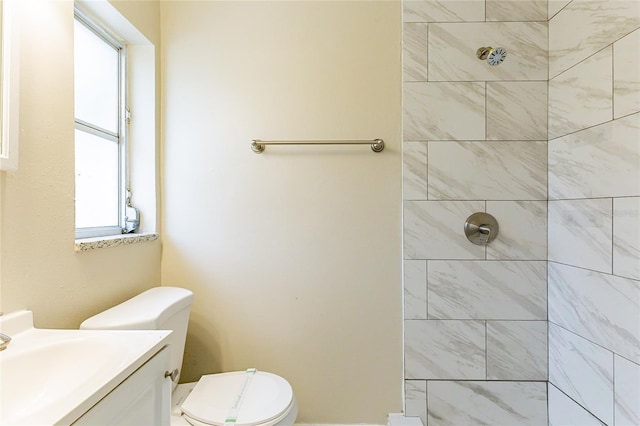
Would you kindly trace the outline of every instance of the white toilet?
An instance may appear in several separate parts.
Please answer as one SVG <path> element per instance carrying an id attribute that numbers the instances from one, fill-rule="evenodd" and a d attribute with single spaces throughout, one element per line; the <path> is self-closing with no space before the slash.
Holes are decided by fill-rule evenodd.
<path id="1" fill-rule="evenodd" d="M 297 416 L 297 405 L 290 384 L 283 378 L 271 373 L 250 369 L 245 371 L 205 375 L 197 382 L 177 385 L 179 374 L 173 383 L 171 425 L 183 425 L 206 426 L 232 424 L 236 426 L 292 426 Z M 190 310 L 194 297 L 192 291 L 175 287 L 157 287 L 148 290 L 116 306 L 85 320 L 79 329 L 136 330 L 173 330 L 169 337 L 170 351 L 170 371 L 181 368 Z"/>

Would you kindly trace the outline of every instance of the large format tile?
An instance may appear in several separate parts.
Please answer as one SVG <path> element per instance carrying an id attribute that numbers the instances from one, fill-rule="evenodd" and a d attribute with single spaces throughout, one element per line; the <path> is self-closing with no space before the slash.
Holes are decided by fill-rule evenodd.
<path id="1" fill-rule="evenodd" d="M 549 320 L 610 350 L 640 364 L 640 321 L 640 282 L 610 275 L 557 264 L 549 262 Z"/>
<path id="2" fill-rule="evenodd" d="M 420 417 L 422 423 L 426 426 L 427 417 L 426 394 L 426 389 L 427 385 L 425 380 L 405 380 L 405 416 L 410 417 Z"/>
<path id="3" fill-rule="evenodd" d="M 554 261 L 604 272 L 612 273 L 612 199 L 584 199 L 576 200 L 548 201 L 548 259 Z"/>
<path id="4" fill-rule="evenodd" d="M 615 421 L 615 426 L 633 426 L 640 425 L 640 365 L 631 362 L 621 357 L 616 355 L 614 359 L 614 373 Z"/>
<path id="5" fill-rule="evenodd" d="M 429 320 L 406 320 L 405 325 L 405 378 L 410 379 L 484 379 L 486 375 L 485 342 L 485 324 L 481 321 L 451 321 Z"/>
<path id="6" fill-rule="evenodd" d="M 547 0 L 486 0 L 486 21 L 547 21 Z"/>
<path id="7" fill-rule="evenodd" d="M 551 19 L 565 7 L 573 0 L 548 0 L 548 18 Z"/>
<path id="8" fill-rule="evenodd" d="M 547 339 L 547 321 L 487 321 L 487 378 L 494 380 L 533 380 L 544 381 L 548 380 L 547 360 L 548 356 Z"/>
<path id="9" fill-rule="evenodd" d="M 428 177 L 427 164 L 427 142 L 404 142 L 403 149 L 403 200 L 428 200 L 428 188 L 427 181 Z"/>
<path id="10" fill-rule="evenodd" d="M 574 0 L 549 21 L 549 74 L 551 78 L 604 48 L 640 26 L 640 2 L 633 0 Z"/>
<path id="11" fill-rule="evenodd" d="M 614 44 L 614 117 L 616 118 L 640 111 L 640 28 L 620 40 Z"/>
<path id="12" fill-rule="evenodd" d="M 547 196 L 547 142 L 504 142 L 500 141 L 472 142 L 445 141 L 447 142 L 428 142 L 429 167 L 428 172 L 429 200 L 472 200 L 476 199 L 493 200 L 544 200 Z"/>
<path id="13" fill-rule="evenodd" d="M 451 319 L 483 319 L 546 320 L 547 293 L 546 282 L 546 262 L 540 261 L 522 262 L 518 261 L 428 261 L 428 318 Z"/>
<path id="14" fill-rule="evenodd" d="M 581 406 L 551 384 L 549 384 L 549 426 L 567 426 L 571 425 L 590 426 L 605 426 L 604 424 Z"/>
<path id="15" fill-rule="evenodd" d="M 613 353 L 550 322 L 549 327 L 549 381 L 605 423 L 609 425 L 613 424 Z"/>
<path id="16" fill-rule="evenodd" d="M 546 382 L 493 382 L 453 381 L 429 381 L 427 386 L 428 426 L 472 426 L 481 425 L 504 426 L 539 426 L 547 423 L 547 399 Z"/>
<path id="17" fill-rule="evenodd" d="M 547 24 L 538 22 L 486 22 L 484 23 L 446 23 L 429 25 L 428 44 L 429 53 L 428 64 L 429 81 L 485 81 L 508 80 L 546 80 L 548 71 L 547 64 Z M 498 66 L 491 66 L 485 61 L 479 60 L 475 53 L 477 49 L 484 46 L 501 47 L 507 50 L 507 59 Z"/>
<path id="18" fill-rule="evenodd" d="M 427 319 L 427 260 L 404 260 L 404 319 Z"/>
<path id="19" fill-rule="evenodd" d="M 403 85 L 403 136 L 405 141 L 434 140 L 483 140 L 485 136 L 485 82 L 447 82 L 443 83 L 421 82 L 408 82 Z"/>
<path id="20" fill-rule="evenodd" d="M 487 212 L 495 217 L 499 224 L 499 236 L 487 246 L 487 259 L 536 260 L 547 260 L 547 201 L 487 201 L 486 206 Z"/>
<path id="21" fill-rule="evenodd" d="M 446 22 L 469 21 L 485 21 L 485 0 L 403 0 L 403 22 Z"/>
<path id="22" fill-rule="evenodd" d="M 524 81 L 520 82 L 487 82 L 487 140 L 547 140 L 547 89 L 548 83 L 544 81 Z"/>
<path id="23" fill-rule="evenodd" d="M 630 198 L 617 198 L 613 200 L 613 273 L 616 275 L 640 280 L 640 197 L 632 197 Z"/>
<path id="24" fill-rule="evenodd" d="M 623 118 L 553 140 L 549 142 L 549 199 L 584 198 L 632 196 L 640 195 L 640 128 L 640 113 Z"/>
<path id="25" fill-rule="evenodd" d="M 467 218 L 473 213 L 484 211 L 484 202 L 480 201 L 404 201 L 404 258 L 409 259 L 482 259 L 486 256 L 484 247 L 475 245 L 468 241 L 464 234 L 463 226 Z"/>
<path id="26" fill-rule="evenodd" d="M 427 81 L 427 25 L 418 23 L 406 23 L 403 27 L 403 55 L 402 59 L 403 65 L 403 81 Z"/>
<path id="27" fill-rule="evenodd" d="M 583 62 L 561 74 L 549 81 L 549 105 L 548 128 L 549 140 L 554 138 L 611 120 L 613 116 L 612 59 L 613 47 L 609 46 Z"/>

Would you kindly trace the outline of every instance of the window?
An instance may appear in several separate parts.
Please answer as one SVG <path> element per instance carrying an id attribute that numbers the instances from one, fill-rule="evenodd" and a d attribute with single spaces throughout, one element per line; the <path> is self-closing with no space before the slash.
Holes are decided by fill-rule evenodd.
<path id="1" fill-rule="evenodd" d="M 137 210 L 129 206 L 130 194 L 127 185 L 127 125 L 126 90 L 127 84 L 125 60 L 125 46 L 76 8 L 74 27 L 75 138 L 75 206 L 76 238 L 83 238 L 118 234 L 135 230 L 138 223 Z"/>

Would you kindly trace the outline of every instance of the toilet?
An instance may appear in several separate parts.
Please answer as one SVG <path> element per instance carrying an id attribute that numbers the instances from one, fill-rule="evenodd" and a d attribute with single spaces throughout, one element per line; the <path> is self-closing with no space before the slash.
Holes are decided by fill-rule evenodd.
<path id="1" fill-rule="evenodd" d="M 182 362 L 190 310 L 194 297 L 191 291 L 176 287 L 155 287 L 86 320 L 81 324 L 80 329 L 93 330 L 173 330 L 169 337 L 170 363 L 169 371 L 177 370 L 178 374 L 172 384 L 172 402 L 171 425 L 214 426 L 229 424 L 237 426 L 290 426 L 294 424 L 297 414 L 297 404 L 290 384 L 280 376 L 250 368 L 243 371 L 204 375 L 198 382 L 177 385 Z"/>

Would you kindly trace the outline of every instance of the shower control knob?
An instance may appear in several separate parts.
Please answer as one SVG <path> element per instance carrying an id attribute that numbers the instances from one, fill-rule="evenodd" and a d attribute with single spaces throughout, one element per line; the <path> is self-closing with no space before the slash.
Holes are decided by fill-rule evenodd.
<path id="1" fill-rule="evenodd" d="M 486 245 L 492 242 L 498 236 L 499 230 L 499 226 L 497 220 L 490 214 L 483 212 L 477 212 L 468 217 L 464 225 L 464 233 L 468 240 L 474 244 L 479 245 Z"/>

